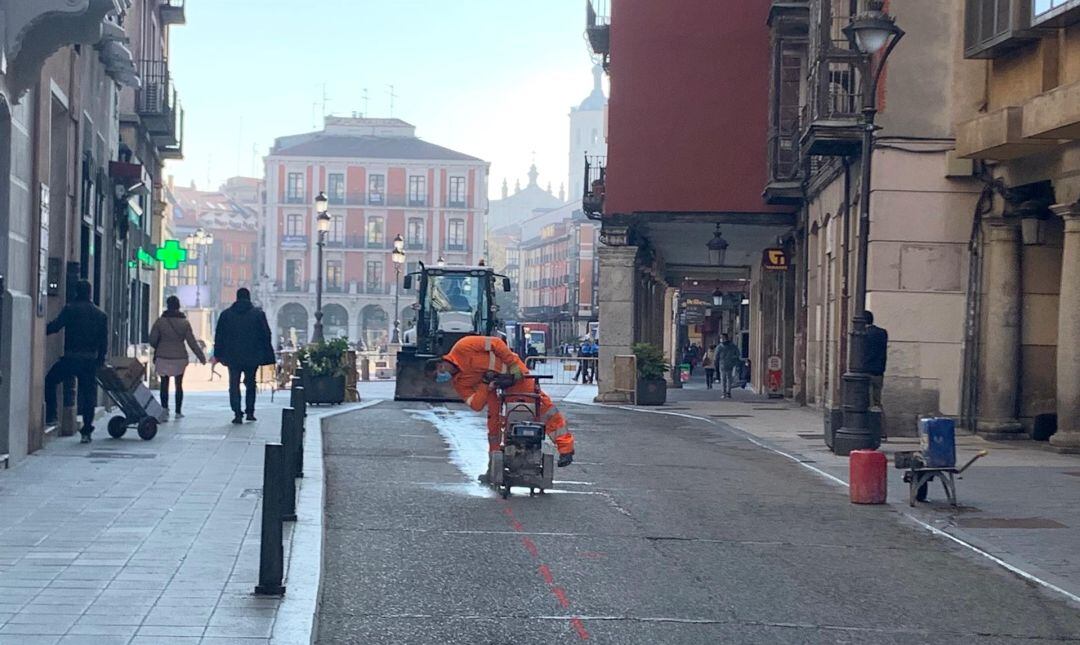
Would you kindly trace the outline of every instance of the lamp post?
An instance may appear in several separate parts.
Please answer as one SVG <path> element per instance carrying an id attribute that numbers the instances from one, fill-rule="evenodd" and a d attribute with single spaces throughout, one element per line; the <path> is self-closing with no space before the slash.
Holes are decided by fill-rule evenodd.
<path id="1" fill-rule="evenodd" d="M 201 284 L 205 282 L 204 267 L 205 269 L 205 259 L 204 255 L 214 242 L 214 237 L 212 233 L 207 233 L 202 227 L 198 227 L 194 233 L 188 235 L 185 240 L 187 247 L 196 249 L 198 262 L 196 266 L 197 271 L 196 280 L 196 301 L 195 305 L 196 309 L 201 309 Z"/>
<path id="2" fill-rule="evenodd" d="M 871 375 L 867 373 L 866 359 L 866 294 L 870 217 L 870 189 L 872 174 L 872 156 L 875 143 L 878 84 L 887 59 L 905 34 L 895 23 L 895 19 L 884 12 L 884 0 L 868 0 L 865 11 L 853 17 L 843 30 L 853 47 L 863 58 L 863 71 L 861 81 L 863 125 L 861 159 L 860 205 L 858 235 L 858 263 L 856 273 L 854 313 L 850 333 L 848 366 L 843 378 L 843 426 L 834 433 L 832 451 L 839 455 L 848 455 L 851 451 L 861 449 L 877 449 L 880 445 L 880 430 L 870 427 L 869 416 Z"/>
<path id="3" fill-rule="evenodd" d="M 400 342 L 399 330 L 400 326 L 400 315 L 399 300 L 401 277 L 401 272 L 406 260 L 406 255 L 404 251 L 405 242 L 401 234 L 397 234 L 393 242 L 392 261 L 394 265 L 395 273 L 394 308 L 394 318 L 391 342 L 395 344 Z"/>
<path id="4" fill-rule="evenodd" d="M 323 282 L 323 255 L 325 243 L 325 236 L 330 228 L 331 219 L 328 213 L 328 199 L 324 192 L 320 192 L 315 199 L 317 217 L 316 221 L 317 229 L 317 266 L 315 322 L 312 341 L 318 343 L 323 342 L 324 338 L 322 318 L 323 318 L 322 304 Z"/>

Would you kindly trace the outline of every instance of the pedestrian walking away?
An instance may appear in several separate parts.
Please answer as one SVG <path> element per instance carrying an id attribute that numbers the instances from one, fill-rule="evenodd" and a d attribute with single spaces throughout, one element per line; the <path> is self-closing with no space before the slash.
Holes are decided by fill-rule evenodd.
<path id="1" fill-rule="evenodd" d="M 723 334 L 721 344 L 716 348 L 715 366 L 719 375 L 723 398 L 732 398 L 731 392 L 736 370 L 742 363 L 739 349 L 730 339 L 729 335 Z"/>
<path id="2" fill-rule="evenodd" d="M 715 378 L 715 373 L 716 367 L 715 363 L 716 355 L 716 345 L 714 344 L 707 350 L 703 361 L 703 365 L 705 372 L 707 389 L 713 389 L 713 385 Z"/>
<path id="3" fill-rule="evenodd" d="M 246 288 L 239 288 L 236 295 L 236 302 L 221 314 L 215 331 L 214 346 L 214 357 L 228 369 L 230 404 L 234 414 L 232 423 L 241 424 L 244 420 L 255 421 L 255 408 L 257 389 L 256 379 L 259 366 L 275 364 L 275 355 L 272 343 L 272 335 L 264 312 L 252 303 L 250 291 Z M 245 385 L 246 393 L 242 408 L 240 390 L 241 376 Z"/>
<path id="4" fill-rule="evenodd" d="M 182 410 L 183 400 L 183 378 L 189 361 L 188 346 L 202 364 L 206 365 L 207 359 L 193 332 L 192 326 L 180 308 L 180 299 L 171 295 L 166 301 L 166 310 L 155 322 L 150 333 L 149 342 L 154 351 L 154 365 L 160 381 L 160 401 L 164 410 L 161 421 L 167 421 L 170 413 L 169 404 L 170 380 L 175 382 L 175 415 L 177 419 L 183 418 Z"/>
<path id="5" fill-rule="evenodd" d="M 56 387 L 73 379 L 77 379 L 77 411 L 82 416 L 81 443 L 89 443 L 94 429 L 93 423 L 97 396 L 96 370 L 104 364 L 108 348 L 108 321 L 105 313 L 92 303 L 91 299 L 93 287 L 89 281 L 81 280 L 76 283 L 74 301 L 66 305 L 55 319 L 48 323 L 46 333 L 50 335 L 64 331 L 64 353 L 46 374 L 45 387 L 46 425 L 56 424 L 57 418 Z M 65 388 L 65 405 L 69 404 Z"/>

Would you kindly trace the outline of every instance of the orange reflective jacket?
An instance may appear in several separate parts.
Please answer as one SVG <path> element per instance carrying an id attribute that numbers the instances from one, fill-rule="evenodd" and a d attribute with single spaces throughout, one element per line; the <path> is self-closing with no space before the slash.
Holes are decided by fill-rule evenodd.
<path id="1" fill-rule="evenodd" d="M 483 380 L 488 371 L 504 374 L 526 375 L 530 372 L 519 357 L 511 351 L 504 341 L 496 337 L 470 336 L 458 341 L 443 358 L 456 366 L 458 371 L 453 378 L 452 384 L 458 394 L 475 412 L 488 408 L 488 427 L 489 449 L 500 450 L 501 436 L 501 422 L 497 396 Z M 541 392 L 539 410 L 540 419 L 544 422 L 546 432 L 560 454 L 574 452 L 574 440 L 567 427 L 565 418 L 547 395 Z M 504 391 L 509 394 L 534 394 L 535 385 L 529 380 L 522 380 Z"/>

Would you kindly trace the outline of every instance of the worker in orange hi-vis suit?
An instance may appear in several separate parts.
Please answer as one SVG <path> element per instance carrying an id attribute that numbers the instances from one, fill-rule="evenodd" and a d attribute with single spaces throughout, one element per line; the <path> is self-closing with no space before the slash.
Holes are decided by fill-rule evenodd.
<path id="1" fill-rule="evenodd" d="M 504 341 L 496 337 L 470 336 L 457 342 L 448 354 L 428 362 L 424 371 L 437 382 L 451 382 L 455 390 L 469 407 L 478 412 L 487 407 L 489 453 L 501 450 L 501 426 L 500 407 L 497 388 L 501 388 L 508 394 L 534 394 L 534 384 L 522 378 L 530 372 L 519 357 L 511 351 Z M 565 418 L 547 395 L 540 392 L 539 418 L 545 425 L 545 431 L 556 447 L 559 456 L 558 465 L 562 467 L 572 463 L 574 452 L 574 438 L 568 429 Z M 481 482 L 487 478 L 487 472 L 480 476 Z"/>

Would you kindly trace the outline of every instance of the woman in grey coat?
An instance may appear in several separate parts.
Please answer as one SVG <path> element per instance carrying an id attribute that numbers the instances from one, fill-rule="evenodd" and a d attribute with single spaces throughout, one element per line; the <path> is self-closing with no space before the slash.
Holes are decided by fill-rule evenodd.
<path id="1" fill-rule="evenodd" d="M 194 336 L 191 324 L 180 310 L 180 300 L 175 296 L 171 296 L 166 300 L 167 309 L 151 328 L 149 341 L 155 352 L 154 365 L 160 380 L 160 401 L 164 409 L 163 421 L 169 418 L 169 396 L 170 380 L 175 380 L 175 410 L 177 419 L 182 418 L 183 388 L 183 376 L 189 361 L 187 347 L 196 355 L 202 364 L 206 364 L 206 357 Z"/>

